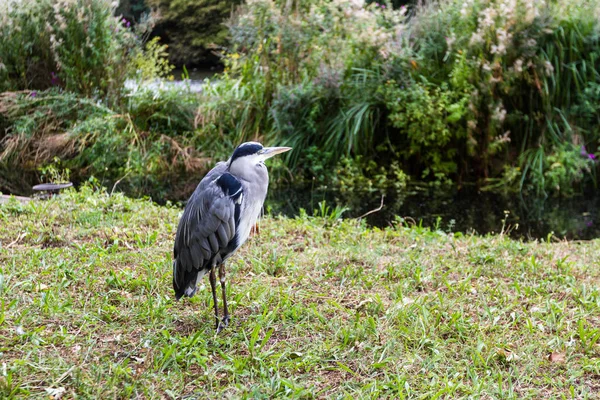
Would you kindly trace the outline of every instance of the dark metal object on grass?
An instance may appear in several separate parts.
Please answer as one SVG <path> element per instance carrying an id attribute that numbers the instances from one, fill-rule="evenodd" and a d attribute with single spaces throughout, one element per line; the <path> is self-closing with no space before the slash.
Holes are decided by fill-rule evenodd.
<path id="1" fill-rule="evenodd" d="M 73 186 L 73 182 L 66 182 L 62 183 L 49 183 L 39 184 L 32 187 L 34 191 L 39 193 L 38 196 L 40 198 L 46 199 L 51 197 L 57 194 L 62 190 Z"/>

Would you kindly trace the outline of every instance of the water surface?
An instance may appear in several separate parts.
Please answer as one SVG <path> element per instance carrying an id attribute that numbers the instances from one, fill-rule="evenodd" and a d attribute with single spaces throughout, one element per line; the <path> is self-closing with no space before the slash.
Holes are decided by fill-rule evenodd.
<path id="1" fill-rule="evenodd" d="M 402 196 L 385 196 L 383 209 L 364 217 L 369 225 L 380 227 L 387 226 L 400 218 L 407 222 L 440 229 L 447 232 L 477 233 L 481 234 L 498 233 L 503 230 L 513 237 L 527 240 L 536 239 L 546 239 L 551 235 L 558 239 L 581 240 L 600 238 L 600 195 L 596 194 L 571 198 L 530 198 L 517 195 L 502 195 L 476 191 L 467 192 L 464 191 L 446 195 L 424 192 L 412 193 Z M 342 216 L 354 218 L 376 209 L 381 205 L 381 194 L 362 194 L 312 190 L 301 191 L 287 190 L 271 190 L 265 203 L 273 214 L 292 216 L 298 215 L 300 208 L 304 208 L 311 216 L 323 200 L 331 207 L 339 206 L 349 208 Z"/>

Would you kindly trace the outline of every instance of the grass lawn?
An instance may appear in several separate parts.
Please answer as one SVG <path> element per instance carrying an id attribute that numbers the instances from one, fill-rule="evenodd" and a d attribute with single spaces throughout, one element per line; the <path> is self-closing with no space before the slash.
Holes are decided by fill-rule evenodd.
<path id="1" fill-rule="evenodd" d="M 70 192 L 57 199 L 21 204 L 14 201 L 0 206 L 0 398 L 47 398 L 51 395 L 66 398 L 370 398 L 597 398 L 600 388 L 600 241 L 584 242 L 523 243 L 503 236 L 467 236 L 399 226 L 383 230 L 370 229 L 358 221 L 306 216 L 294 219 L 268 217 L 261 221 L 260 230 L 228 264 L 228 294 L 233 317 L 229 327 L 216 337 L 208 278 L 194 298 L 175 302 L 171 285 L 172 244 L 180 210 L 116 195 L 111 197 L 84 189 Z"/>

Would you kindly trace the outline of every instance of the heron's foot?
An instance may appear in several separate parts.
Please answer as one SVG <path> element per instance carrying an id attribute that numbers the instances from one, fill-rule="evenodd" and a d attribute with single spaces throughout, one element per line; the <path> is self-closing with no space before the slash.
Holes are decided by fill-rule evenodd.
<path id="1" fill-rule="evenodd" d="M 222 330 L 228 326 L 230 319 L 229 315 L 225 315 L 222 321 L 220 321 L 217 325 L 217 334 L 221 332 Z"/>

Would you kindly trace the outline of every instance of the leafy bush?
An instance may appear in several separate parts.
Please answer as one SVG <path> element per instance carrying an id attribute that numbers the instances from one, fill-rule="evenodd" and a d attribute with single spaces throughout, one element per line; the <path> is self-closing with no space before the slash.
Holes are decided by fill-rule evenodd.
<path id="1" fill-rule="evenodd" d="M 159 43 L 160 37 L 154 37 L 146 43 L 144 48 L 134 51 L 128 66 L 132 69 L 130 74 L 140 81 L 146 81 L 158 78 L 166 78 L 173 79 L 171 72 L 175 67 L 169 63 L 168 58 L 167 45 Z"/>
<path id="2" fill-rule="evenodd" d="M 389 111 L 388 118 L 390 124 L 401 132 L 400 138 L 396 137 L 393 140 L 399 155 L 405 160 L 416 160 L 426 166 L 421 174 L 422 178 L 432 178 L 441 180 L 457 172 L 457 150 L 466 139 L 466 130 L 458 123 L 466 114 L 470 113 L 468 108 L 469 94 L 450 90 L 447 84 L 436 86 L 427 82 L 421 83 L 414 83 L 410 86 L 398 85 L 395 81 L 391 80 L 385 83 L 383 90 L 385 102 Z"/>
<path id="3" fill-rule="evenodd" d="M 5 8 L 0 10 L 0 65 L 0 90 L 44 90 L 53 86 L 88 97 L 100 98 L 114 105 L 118 103 L 122 95 L 126 78 L 131 77 L 141 80 L 145 80 L 168 76 L 173 67 L 167 61 L 166 45 L 159 44 L 159 38 L 155 38 L 143 45 L 154 23 L 153 16 L 145 16 L 134 30 L 130 29 L 130 21 L 114 17 L 114 4 L 107 0 L 11 0 Z"/>
<path id="4" fill-rule="evenodd" d="M 121 26 L 119 20 L 114 17 L 111 3 L 106 0 L 30 0 L 26 1 L 10 1 L 8 5 L 1 13 L 0 35 L 3 39 L 0 43 L 0 84 L 3 90 L 44 89 L 54 85 L 86 96 L 99 95 L 117 99 L 122 89 L 127 67 L 127 52 L 136 44 L 133 35 Z"/>
<path id="5" fill-rule="evenodd" d="M 595 150 L 599 139 L 592 111 L 585 110 L 588 119 L 571 117 L 572 111 L 585 111 L 579 101 L 585 102 L 586 90 L 598 82 L 600 64 L 598 60 L 598 4 L 576 0 L 548 4 L 527 0 L 494 1 L 486 0 L 450 1 L 419 8 L 411 24 L 411 60 L 415 66 L 409 73 L 414 82 L 426 81 L 445 86 L 452 92 L 467 94 L 469 112 L 453 123 L 467 132 L 464 145 L 454 146 L 459 176 L 483 180 L 511 171 L 506 165 L 517 165 L 522 169 L 521 189 L 529 188 L 538 192 L 564 190 L 571 178 L 578 182 L 584 179 L 583 171 L 593 172 L 594 168 L 575 149 L 583 144 Z M 566 164 L 577 171 L 558 173 L 555 167 L 557 160 L 572 160 Z M 406 59 L 400 57 L 396 63 L 406 63 Z"/>

